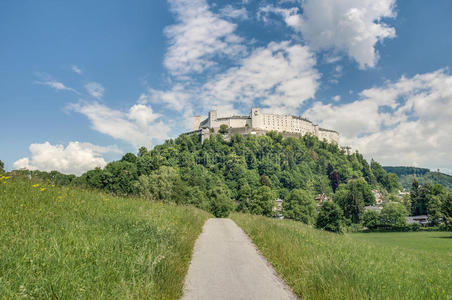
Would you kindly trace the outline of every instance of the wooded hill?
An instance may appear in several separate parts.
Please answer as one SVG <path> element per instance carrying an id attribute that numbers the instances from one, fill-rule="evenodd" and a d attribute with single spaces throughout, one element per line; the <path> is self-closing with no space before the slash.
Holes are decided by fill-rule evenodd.
<path id="1" fill-rule="evenodd" d="M 386 172 L 395 174 L 398 176 L 400 184 L 403 188 L 409 191 L 411 187 L 414 178 L 415 176 L 419 183 L 423 185 L 427 183 L 432 185 L 436 184 L 440 184 L 447 188 L 452 189 L 452 176 L 450 175 L 435 171 L 425 168 L 407 167 L 401 166 L 393 167 L 395 166 L 386 166 L 382 168 L 384 168 Z"/>
<path id="2" fill-rule="evenodd" d="M 364 206 L 376 203 L 371 188 L 377 188 L 384 193 L 397 192 L 399 187 L 396 175 L 386 173 L 379 163 L 373 161 L 369 164 L 359 152 L 348 155 L 336 145 L 319 140 L 310 134 L 299 138 L 286 138 L 275 132 L 270 132 L 263 136 L 250 136 L 234 135 L 227 141 L 220 133 L 201 143 L 198 135 L 182 135 L 173 140 L 168 140 L 150 151 L 142 146 L 136 155 L 128 152 L 121 160 L 111 162 L 104 168 L 91 170 L 78 177 L 53 172 L 47 173 L 32 170 L 32 175 L 60 184 L 70 184 L 90 188 L 94 188 L 121 195 L 139 195 L 153 200 L 172 201 L 181 204 L 190 204 L 211 212 L 217 216 L 226 216 L 233 210 L 271 216 L 276 197 L 283 199 L 284 216 L 313 225 L 318 217 L 314 197 L 319 194 L 323 194 L 335 200 L 333 207 L 327 207 L 332 215 L 338 213 L 342 221 L 342 212 L 348 222 L 359 222 L 364 212 Z"/>

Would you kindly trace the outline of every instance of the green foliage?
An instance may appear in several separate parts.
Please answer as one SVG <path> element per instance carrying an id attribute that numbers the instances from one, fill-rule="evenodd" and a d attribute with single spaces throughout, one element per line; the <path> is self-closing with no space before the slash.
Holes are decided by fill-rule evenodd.
<path id="1" fill-rule="evenodd" d="M 218 218 L 223 218 L 228 217 L 234 208 L 234 203 L 231 199 L 226 189 L 218 187 L 216 187 L 209 193 L 209 197 L 211 200 L 211 207 L 210 211 Z"/>
<path id="2" fill-rule="evenodd" d="M 399 227 L 406 226 L 407 222 L 407 217 L 408 215 L 406 210 L 402 203 L 388 203 L 384 205 L 382 210 L 380 214 L 380 224 L 384 226 L 392 226 Z"/>
<path id="3" fill-rule="evenodd" d="M 1 174 L 5 173 L 4 166 L 3 160 L 2 162 L 0 159 L 0 174 Z"/>
<path id="4" fill-rule="evenodd" d="M 371 229 L 373 229 L 380 225 L 380 215 L 377 211 L 373 210 L 369 210 L 365 212 L 363 216 L 363 225 L 368 228 Z"/>
<path id="5" fill-rule="evenodd" d="M 369 185 L 363 178 L 351 180 L 346 184 L 341 184 L 335 194 L 333 200 L 344 210 L 344 216 L 348 219 L 353 223 L 359 223 L 363 214 L 365 205 L 371 205 L 375 203 L 375 198 L 373 195 Z"/>
<path id="6" fill-rule="evenodd" d="M 273 207 L 274 207 L 276 198 L 275 192 L 271 190 L 271 188 L 267 186 L 262 186 L 255 190 L 252 195 L 252 199 L 249 202 L 248 209 L 251 213 L 260 215 L 271 216 Z"/>
<path id="7" fill-rule="evenodd" d="M 325 202 L 322 206 L 319 213 L 316 223 L 316 228 L 322 229 L 333 232 L 340 233 L 344 232 L 344 226 L 343 213 L 340 207 L 336 203 L 332 202 Z"/>
<path id="8" fill-rule="evenodd" d="M 222 134 L 227 134 L 229 131 L 229 126 L 225 124 L 221 124 L 223 125 L 220 125 L 219 133 Z"/>
<path id="9" fill-rule="evenodd" d="M 316 204 L 313 195 L 307 191 L 299 189 L 294 189 L 289 193 L 288 198 L 284 200 L 283 205 L 283 212 L 285 217 L 289 219 L 293 219 L 302 222 L 306 224 L 313 224 L 317 213 L 316 208 Z"/>
<path id="10" fill-rule="evenodd" d="M 139 189 L 141 194 L 146 197 L 155 200 L 164 201 L 168 201 L 172 200 L 175 190 L 176 183 L 180 180 L 179 171 L 172 167 L 163 166 L 149 175 L 143 175 L 139 177 Z"/>
<path id="11" fill-rule="evenodd" d="M 400 187 L 398 180 L 398 177 L 394 174 L 390 173 L 386 173 L 386 172 L 382 166 L 377 162 L 373 160 L 371 162 L 371 166 L 372 172 L 375 176 L 377 183 L 381 185 L 383 187 L 389 192 L 393 192 L 397 191 Z"/>

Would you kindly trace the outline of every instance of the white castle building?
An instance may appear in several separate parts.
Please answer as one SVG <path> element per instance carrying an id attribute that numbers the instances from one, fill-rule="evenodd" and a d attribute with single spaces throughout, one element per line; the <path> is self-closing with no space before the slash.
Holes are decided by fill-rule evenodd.
<path id="1" fill-rule="evenodd" d="M 218 132 L 221 125 L 226 125 L 230 128 L 232 133 L 246 133 L 255 134 L 264 133 L 268 131 L 276 131 L 291 136 L 304 135 L 308 133 L 318 137 L 321 140 L 325 140 L 330 143 L 339 144 L 339 133 L 333 130 L 321 128 L 308 120 L 297 116 L 272 114 L 263 113 L 260 108 L 252 108 L 249 116 L 236 116 L 217 118 L 217 111 L 210 111 L 207 119 L 201 121 L 201 117 L 198 116 L 194 117 L 193 131 L 201 131 L 203 136 L 212 130 Z"/>

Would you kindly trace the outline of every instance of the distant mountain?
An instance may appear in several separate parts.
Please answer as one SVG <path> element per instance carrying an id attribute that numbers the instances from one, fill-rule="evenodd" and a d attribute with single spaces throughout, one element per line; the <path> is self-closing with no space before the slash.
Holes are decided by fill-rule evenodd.
<path id="1" fill-rule="evenodd" d="M 397 175 L 399 179 L 400 183 L 406 190 L 410 190 L 414 176 L 415 176 L 420 184 L 431 183 L 429 184 L 434 184 L 438 183 L 452 190 L 452 176 L 450 175 L 435 171 L 430 171 L 430 169 L 424 168 L 409 167 L 399 166 L 383 166 L 384 170 L 389 173 L 393 173 Z"/>

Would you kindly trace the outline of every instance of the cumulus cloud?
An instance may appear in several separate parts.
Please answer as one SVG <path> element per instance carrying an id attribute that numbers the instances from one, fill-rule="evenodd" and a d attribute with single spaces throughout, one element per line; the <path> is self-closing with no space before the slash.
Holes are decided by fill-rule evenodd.
<path id="1" fill-rule="evenodd" d="M 402 77 L 397 81 L 388 83 L 382 87 L 376 87 L 362 91 L 356 101 L 346 104 L 324 104 L 317 102 L 305 114 L 325 127 L 337 129 L 342 135 L 341 139 L 343 144 L 348 144 L 359 151 L 388 165 L 403 165 L 426 166 L 432 168 L 443 168 L 452 169 L 450 158 L 450 149 L 452 149 L 452 125 L 450 121 L 452 117 L 452 77 L 444 69 L 432 73 L 420 74 L 410 78 Z"/>
<path id="2" fill-rule="evenodd" d="M 270 108 L 274 111 L 285 112 L 295 112 L 304 101 L 314 96 L 319 84 L 320 74 L 315 68 L 316 60 L 308 47 L 292 44 L 287 41 L 278 43 L 272 42 L 268 46 L 255 49 L 251 54 L 240 62 L 239 66 L 230 68 L 226 72 L 218 74 L 203 86 L 200 96 L 205 105 L 218 107 L 234 104 L 250 106 L 254 104 L 260 104 Z"/>
<path id="3" fill-rule="evenodd" d="M 72 71 L 80 75 L 82 74 L 82 70 L 77 66 L 76 65 L 72 65 L 71 67 Z"/>
<path id="4" fill-rule="evenodd" d="M 162 121 L 156 121 L 162 116 L 154 112 L 151 107 L 143 104 L 136 104 L 131 107 L 128 112 L 116 110 L 110 108 L 97 102 L 93 102 L 87 103 L 81 102 L 79 103 L 73 103 L 68 106 L 68 109 L 78 112 L 84 115 L 90 120 L 92 128 L 97 131 L 110 136 L 114 138 L 119 139 L 131 144 L 137 148 L 141 146 L 152 147 L 152 139 L 163 140 L 168 138 L 168 133 L 171 128 Z"/>
<path id="5" fill-rule="evenodd" d="M 104 88 L 102 85 L 96 82 L 90 82 L 85 85 L 85 87 L 87 91 L 91 96 L 95 98 L 100 99 L 103 97 L 105 89 Z"/>
<path id="6" fill-rule="evenodd" d="M 347 0 L 343 1 L 329 0 L 308 0 L 301 2 L 302 13 L 298 7 L 290 8 L 281 8 L 270 6 L 266 6 L 260 9 L 260 14 L 265 17 L 269 14 L 281 15 L 288 26 L 301 33 L 303 38 L 313 50 L 325 50 L 332 49 L 336 52 L 344 52 L 358 63 L 361 69 L 375 66 L 379 57 L 375 48 L 377 43 L 389 38 L 395 38 L 395 29 L 382 22 L 382 18 L 392 18 L 396 15 L 394 11 L 395 0 Z"/>
<path id="7" fill-rule="evenodd" d="M 169 47 L 165 57 L 164 64 L 167 69 L 174 75 L 184 75 L 190 73 L 200 73 L 215 64 L 213 58 L 218 55 L 226 57 L 233 57 L 245 51 L 245 48 L 241 45 L 242 39 L 234 34 L 237 25 L 223 19 L 218 15 L 210 11 L 206 0 L 169 0 L 171 10 L 174 14 L 178 23 L 167 27 L 165 30 L 166 35 L 169 39 Z"/>
<path id="8" fill-rule="evenodd" d="M 55 170 L 63 173 L 70 174 L 80 175 L 85 172 L 96 167 L 104 167 L 106 163 L 102 155 L 109 152 L 122 153 L 115 146 L 105 147 L 95 145 L 88 143 L 76 142 L 70 142 L 66 147 L 63 145 L 53 145 L 48 142 L 40 144 L 31 144 L 29 150 L 31 154 L 31 158 L 25 157 L 18 160 L 13 164 L 13 169 L 23 169 L 49 171 Z"/>

